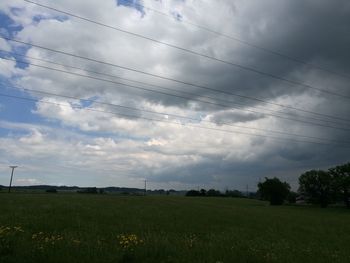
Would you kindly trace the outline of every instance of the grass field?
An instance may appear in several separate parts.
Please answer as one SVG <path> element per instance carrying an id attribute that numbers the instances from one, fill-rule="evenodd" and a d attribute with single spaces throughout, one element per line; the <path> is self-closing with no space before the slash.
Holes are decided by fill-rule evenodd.
<path id="1" fill-rule="evenodd" d="M 229 198 L 197 198 L 164 196 L 154 197 L 149 196 L 143 197 L 100 195 L 58 194 L 12 194 L 0 193 L 0 262 L 37 262 L 153 262 L 270 262 L 350 262 L 350 211 L 340 208 L 319 209 L 321 208 L 288 206 L 272 207 L 261 201 Z"/>

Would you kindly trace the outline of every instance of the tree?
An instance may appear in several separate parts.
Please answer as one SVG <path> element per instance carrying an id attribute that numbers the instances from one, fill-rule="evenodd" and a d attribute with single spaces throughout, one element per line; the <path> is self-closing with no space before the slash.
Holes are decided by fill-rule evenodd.
<path id="1" fill-rule="evenodd" d="M 275 177 L 271 179 L 267 178 L 266 177 L 264 182 L 258 184 L 258 192 L 262 199 L 270 201 L 271 206 L 272 205 L 281 205 L 286 198 L 290 191 L 290 186 L 289 184 L 285 182 L 281 182 L 278 178 Z"/>
<path id="2" fill-rule="evenodd" d="M 343 165 L 337 166 L 334 168 L 329 169 L 329 172 L 332 176 L 333 182 L 332 187 L 336 197 L 339 195 L 344 202 L 348 209 L 349 207 L 350 209 L 350 163 L 348 163 Z"/>
<path id="3" fill-rule="evenodd" d="M 186 195 L 187 196 L 200 196 L 200 192 L 195 190 L 191 190 L 187 192 Z"/>
<path id="4" fill-rule="evenodd" d="M 221 195 L 220 191 L 213 189 L 209 189 L 206 194 L 208 195 L 206 196 L 220 196 Z"/>
<path id="5" fill-rule="evenodd" d="M 327 206 L 331 200 L 332 177 L 330 173 L 320 170 L 312 170 L 306 172 L 299 177 L 299 192 L 305 196 L 307 201 L 311 202 L 309 203 L 320 204 L 322 208 Z"/>
<path id="6" fill-rule="evenodd" d="M 87 187 L 87 188 L 80 190 L 77 191 L 77 193 L 92 194 L 97 194 L 98 192 L 97 188 L 95 187 Z"/>
<path id="7" fill-rule="evenodd" d="M 200 194 L 198 195 L 202 196 L 206 196 L 207 193 L 205 189 L 201 189 L 199 192 Z"/>

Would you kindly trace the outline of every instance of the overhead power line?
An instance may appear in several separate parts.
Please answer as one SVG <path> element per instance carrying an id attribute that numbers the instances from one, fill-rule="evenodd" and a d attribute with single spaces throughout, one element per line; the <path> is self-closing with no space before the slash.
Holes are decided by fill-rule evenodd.
<path id="1" fill-rule="evenodd" d="M 205 86 L 192 83 L 176 79 L 155 74 L 136 69 L 120 65 L 91 58 L 74 54 L 67 52 L 46 47 L 32 43 L 30 43 L 11 38 L 0 36 L 0 38 L 11 41 L 35 47 L 57 53 L 70 56 L 81 59 L 101 64 L 118 68 L 150 76 L 165 80 L 167 80 L 186 85 L 191 86 L 198 88 L 216 92 L 240 98 L 264 103 L 284 108 L 289 109 L 320 116 L 325 116 L 330 118 L 339 119 L 345 121 L 350 121 L 349 119 L 344 118 L 311 111 L 294 107 L 289 105 L 285 105 L 264 100 L 259 98 L 243 95 L 221 90 L 216 89 Z"/>
<path id="2" fill-rule="evenodd" d="M 4 97 L 11 98 L 15 99 L 50 104 L 58 106 L 74 108 L 78 109 L 82 109 L 88 111 L 104 113 L 130 118 L 136 118 L 151 121 L 177 125 L 194 128 L 216 131 L 234 134 L 238 134 L 247 135 L 255 137 L 267 138 L 271 139 L 285 142 L 286 141 L 293 142 L 314 144 L 321 145 L 331 145 L 340 147 L 345 148 L 349 148 L 350 146 L 343 143 L 329 143 L 310 141 L 299 140 L 290 138 L 285 138 L 267 135 L 248 133 L 240 131 L 235 131 L 204 126 L 189 124 L 188 123 L 184 124 L 176 122 L 164 120 L 150 118 L 128 114 L 122 113 L 118 113 L 110 111 L 101 110 L 90 108 L 83 108 L 79 106 L 74 105 L 70 105 L 48 101 L 18 96 L 0 93 L 0 97 Z"/>
<path id="3" fill-rule="evenodd" d="M 264 46 L 259 45 L 232 35 L 223 33 L 205 26 L 200 25 L 182 17 L 179 19 L 173 15 L 169 14 L 148 6 L 143 5 L 139 2 L 136 2 L 132 0 L 125 0 L 133 5 L 133 6 L 147 9 L 157 14 L 168 17 L 177 22 L 187 24 L 197 28 L 211 33 L 234 41 L 247 46 L 263 51 L 267 53 L 287 59 L 304 65 L 310 67 L 327 72 L 334 75 L 341 76 L 339 77 L 350 79 L 350 75 L 334 71 L 326 67 L 325 66 L 307 62 L 304 60 L 287 54 L 282 51 L 274 50 Z M 26 2 L 31 2 L 30 0 Z"/>
<path id="4" fill-rule="evenodd" d="M 147 91 L 161 94 L 188 100 L 194 100 L 191 98 L 187 97 L 155 90 L 150 89 L 133 85 L 127 84 L 120 82 L 110 80 L 91 76 L 72 72 L 60 69 L 39 65 L 32 63 L 17 60 L 6 58 L 1 58 L 3 59 L 25 64 L 31 65 L 37 67 L 68 74 L 76 76 L 88 78 L 113 84 L 121 85 L 130 88 Z M 247 109 L 243 109 L 232 106 L 227 106 L 227 105 L 223 107 L 230 108 L 235 108 L 242 111 L 255 113 L 268 115 L 273 116 L 279 118 L 290 120 L 302 123 L 309 124 L 322 127 L 330 128 L 339 130 L 350 131 L 350 128 L 338 127 L 307 121 L 277 115 L 269 113 L 263 113 L 256 111 Z M 201 100 L 195 99 L 199 102 Z"/>
<path id="5" fill-rule="evenodd" d="M 13 52 L 5 51 L 0 49 L 0 52 L 4 52 L 4 53 L 22 57 L 31 59 L 51 64 L 60 66 L 61 67 L 75 69 L 86 72 L 99 75 L 115 78 L 135 83 L 149 86 L 154 87 L 168 91 L 177 92 L 191 96 L 194 96 L 195 98 L 190 97 L 189 100 L 196 101 L 203 103 L 217 106 L 226 108 L 231 107 L 227 105 L 223 105 L 218 103 L 205 101 L 196 99 L 198 97 L 199 97 L 216 101 L 220 101 L 229 104 L 238 105 L 242 108 L 246 108 L 247 106 L 246 104 L 235 102 L 237 101 L 230 101 L 203 95 L 200 95 L 193 93 L 182 91 L 175 89 L 168 88 L 161 86 L 140 81 L 136 81 L 131 79 L 126 78 L 110 74 L 89 70 L 82 68 L 63 64 L 44 59 L 34 57 L 20 54 Z M 331 119 L 333 120 L 325 119 L 327 120 L 312 117 L 308 116 L 303 116 L 299 115 L 298 117 L 302 117 L 303 119 L 321 121 L 328 123 L 341 124 L 333 119 L 338 119 L 344 121 L 343 119 L 335 116 Z M 276 113 L 280 113 L 285 115 L 289 115 L 296 116 L 288 112 L 281 111 L 262 108 L 254 106 L 254 109 L 266 111 Z M 24 63 L 30 65 L 34 65 L 29 62 L 24 62 L 20 61 L 20 63 Z"/>
<path id="6" fill-rule="evenodd" d="M 151 113 L 152 114 L 161 115 L 164 117 L 168 117 L 168 116 L 187 120 L 192 121 L 217 125 L 224 125 L 237 128 L 247 129 L 279 134 L 284 135 L 297 137 L 301 137 L 311 139 L 336 143 L 346 143 L 350 144 L 350 142 L 333 140 L 332 139 L 316 137 L 312 136 L 298 134 L 281 131 L 277 131 L 268 129 L 252 127 L 237 125 L 227 122 L 223 122 L 217 123 L 213 121 L 209 121 L 199 118 L 189 117 L 181 115 L 170 113 L 164 112 L 160 112 L 139 108 L 112 103 L 109 103 L 104 101 L 100 101 L 89 99 L 80 98 L 80 97 L 58 94 L 50 92 L 32 89 L 29 89 L 21 87 L 9 85 L 3 85 L 3 87 L 9 88 L 17 90 L 22 90 L 27 92 L 31 92 L 48 96 L 61 97 L 61 98 L 78 100 L 84 102 L 92 103 L 106 106 L 110 106 L 139 112 Z"/>
<path id="7" fill-rule="evenodd" d="M 312 89 L 325 93 L 340 97 L 344 99 L 350 99 L 350 96 L 338 93 L 323 89 L 307 84 L 297 81 L 288 79 L 271 73 L 265 72 L 255 68 L 237 63 L 232 62 L 212 56 L 202 53 L 186 48 L 162 41 L 140 34 L 136 33 L 123 29 L 119 27 L 113 26 L 100 22 L 78 15 L 42 4 L 27 0 L 23 0 L 26 2 L 54 11 L 92 23 L 101 26 L 121 32 L 135 37 L 140 38 L 159 44 L 185 52 L 194 55 L 225 64 L 234 67 L 261 75 L 271 78 L 294 85 L 301 86 L 305 88 Z M 209 90 L 215 90 L 214 88 Z"/>

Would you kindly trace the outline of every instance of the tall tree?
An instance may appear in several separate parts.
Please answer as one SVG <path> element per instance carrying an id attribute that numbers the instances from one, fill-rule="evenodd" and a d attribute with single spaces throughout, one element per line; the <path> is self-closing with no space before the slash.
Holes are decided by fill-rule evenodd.
<path id="1" fill-rule="evenodd" d="M 330 173 L 320 170 L 312 170 L 306 172 L 299 177 L 299 192 L 305 196 L 309 202 L 316 204 L 320 204 L 322 208 L 327 206 L 331 200 L 332 177 Z"/>
<path id="2" fill-rule="evenodd" d="M 350 163 L 346 163 L 348 164 L 341 165 L 334 168 L 329 169 L 330 174 L 333 176 L 333 188 L 336 194 L 341 196 L 347 208 L 350 208 Z"/>
<path id="3" fill-rule="evenodd" d="M 258 192 L 262 198 L 262 199 L 270 201 L 271 206 L 272 205 L 279 205 L 283 204 L 283 203 L 290 191 L 290 186 L 289 184 L 285 182 L 281 182 L 278 178 L 275 177 L 271 179 L 267 178 L 266 177 L 264 182 L 258 184 Z"/>

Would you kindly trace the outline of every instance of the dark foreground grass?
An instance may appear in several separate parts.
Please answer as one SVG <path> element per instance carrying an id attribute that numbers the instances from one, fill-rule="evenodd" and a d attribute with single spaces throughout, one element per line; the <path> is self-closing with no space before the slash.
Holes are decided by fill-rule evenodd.
<path id="1" fill-rule="evenodd" d="M 1 193 L 0 198 L 0 262 L 36 262 L 116 262 L 213 262 L 350 262 L 350 213 L 345 209 L 338 208 L 323 209 L 308 207 L 296 207 L 290 206 L 272 207 L 263 202 L 253 200 L 221 198 L 151 197 L 125 197 L 106 195 L 50 194 L 10 194 Z"/>

